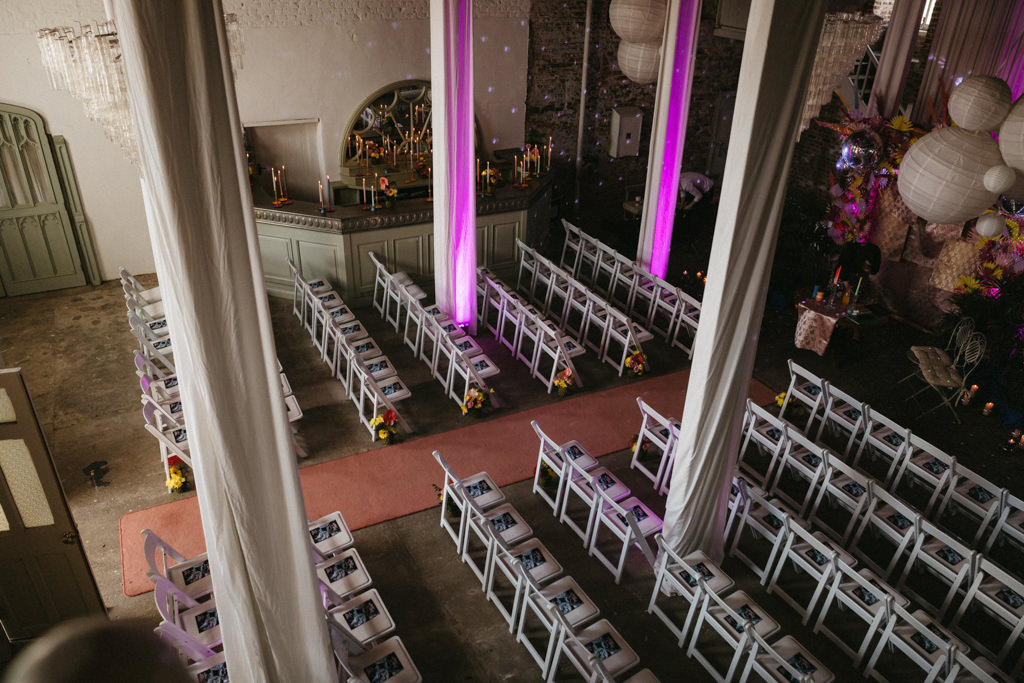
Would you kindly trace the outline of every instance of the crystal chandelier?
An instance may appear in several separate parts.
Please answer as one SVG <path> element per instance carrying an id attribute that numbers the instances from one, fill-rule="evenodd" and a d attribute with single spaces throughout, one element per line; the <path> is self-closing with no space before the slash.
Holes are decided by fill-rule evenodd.
<path id="1" fill-rule="evenodd" d="M 101 124 L 108 138 L 120 146 L 131 161 L 137 162 L 137 146 L 129 103 L 123 61 L 116 29 L 113 21 L 98 23 L 95 28 L 87 24 L 78 31 L 70 27 L 62 27 L 41 29 L 36 33 L 43 63 L 48 73 L 50 85 L 53 89 L 65 90 L 82 102 L 88 118 Z M 236 15 L 225 14 L 225 22 L 233 74 L 241 69 L 244 46 Z"/>

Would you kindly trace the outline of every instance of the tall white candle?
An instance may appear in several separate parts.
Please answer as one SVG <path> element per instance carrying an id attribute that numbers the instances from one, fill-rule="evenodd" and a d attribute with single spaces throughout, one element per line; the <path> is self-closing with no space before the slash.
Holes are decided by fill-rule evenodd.
<path id="1" fill-rule="evenodd" d="M 318 180 L 319 198 L 320 208 L 324 210 L 324 189 L 322 181 Z"/>

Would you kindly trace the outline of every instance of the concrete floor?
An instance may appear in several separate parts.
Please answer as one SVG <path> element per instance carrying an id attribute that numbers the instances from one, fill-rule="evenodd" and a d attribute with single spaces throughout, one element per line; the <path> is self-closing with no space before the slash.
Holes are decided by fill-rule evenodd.
<path id="1" fill-rule="evenodd" d="M 129 333 L 119 283 L 0 300 L 0 354 L 9 367 L 22 367 L 109 616 L 157 621 L 151 593 L 128 599 L 122 592 L 117 521 L 122 514 L 168 501 L 156 444 L 143 428 L 132 356 L 135 342 Z M 453 546 L 438 526 L 439 510 L 430 510 L 356 531 L 356 543 L 425 680 L 536 680 L 537 669 L 523 647 L 517 644 L 494 607 L 487 603 L 472 572 L 457 560 Z M 1020 494 L 1024 456 L 1010 457 L 998 453 L 1004 430 L 996 421 L 961 408 L 966 424 L 956 425 L 941 411 L 919 420 L 920 405 L 904 400 L 911 391 L 893 387 L 909 370 L 904 355 L 909 344 L 931 341 L 928 335 L 893 321 L 884 330 L 861 341 L 840 339 L 824 358 L 792 348 L 793 311 L 768 308 L 759 346 L 755 377 L 782 392 L 789 380 L 785 360 L 791 357 L 923 435 L 995 481 Z M 639 555 L 633 558 L 621 586 L 616 586 L 608 572 L 585 553 L 577 537 L 558 522 L 524 482 L 504 489 L 512 502 L 638 653 L 642 663 L 665 681 L 681 680 L 689 673 L 704 681 L 704 670 L 680 651 L 662 623 L 644 611 L 654 580 Z M 306 416 L 299 424 L 299 439 L 309 456 L 300 466 L 363 451 L 372 446 L 337 382 L 331 379 L 291 311 L 291 301 L 270 299 L 278 354 Z M 463 417 L 428 373 L 370 309 L 355 310 L 415 394 L 402 409 L 421 435 L 460 427 Z M 784 630 L 796 636 L 837 673 L 850 667 L 827 641 L 802 628 L 791 608 L 763 591 L 743 565 L 727 560 L 723 568 L 764 607 L 781 616 Z M 503 415 L 554 400 L 485 333 L 478 340 L 503 369 L 494 384 L 505 402 Z M 602 460 L 660 514 L 664 504 L 628 466 L 629 454 L 623 450 Z M 611 367 L 587 358 L 581 365 L 589 393 L 623 382 Z M 654 342 L 646 347 L 656 373 L 687 366 L 685 355 Z M 82 470 L 94 461 L 106 461 L 108 471 L 96 487 Z"/>

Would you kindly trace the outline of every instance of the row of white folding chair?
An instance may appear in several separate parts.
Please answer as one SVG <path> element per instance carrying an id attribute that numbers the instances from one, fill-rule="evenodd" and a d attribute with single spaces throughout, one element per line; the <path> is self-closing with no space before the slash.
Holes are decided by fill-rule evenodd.
<path id="1" fill-rule="evenodd" d="M 159 287 L 148 288 L 142 285 L 140 281 L 123 266 L 119 266 L 119 276 L 123 286 L 128 286 L 135 295 L 147 304 L 153 304 L 162 301 L 162 295 Z"/>
<path id="2" fill-rule="evenodd" d="M 426 293 L 412 281 L 411 277 L 403 271 L 391 272 L 386 265 L 375 252 L 371 251 L 368 254 L 375 267 L 375 279 L 372 300 L 374 308 L 379 312 L 382 318 L 393 325 L 397 333 L 401 324 L 403 308 L 407 313 L 410 299 L 421 300 L 426 297 Z M 403 293 L 408 296 L 403 298 Z"/>
<path id="3" fill-rule="evenodd" d="M 654 488 L 662 495 L 667 494 L 679 433 L 680 423 L 674 418 L 667 418 L 663 416 L 641 398 L 637 396 L 636 400 L 642 415 L 641 424 L 634 444 L 630 467 L 638 470 L 653 483 Z"/>

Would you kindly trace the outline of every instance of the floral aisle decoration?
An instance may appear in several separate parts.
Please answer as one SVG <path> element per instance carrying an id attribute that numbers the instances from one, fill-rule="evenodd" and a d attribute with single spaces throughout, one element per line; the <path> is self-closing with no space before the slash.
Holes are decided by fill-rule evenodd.
<path id="1" fill-rule="evenodd" d="M 636 351 L 626 358 L 624 365 L 626 369 L 630 370 L 636 376 L 640 376 L 648 371 L 647 354 L 641 351 Z"/>
<path id="2" fill-rule="evenodd" d="M 490 394 L 493 393 L 493 388 L 485 392 L 475 387 L 471 387 L 465 396 L 461 407 L 463 414 L 466 414 L 477 417 L 481 414 L 490 402 Z"/>
<path id="3" fill-rule="evenodd" d="M 555 472 L 545 463 L 539 463 L 539 474 L 535 472 L 537 476 L 539 484 L 545 488 L 549 487 L 555 479 Z"/>
<path id="4" fill-rule="evenodd" d="M 565 396 L 572 390 L 575 385 L 575 377 L 572 370 L 567 368 L 557 374 L 553 384 L 557 388 L 559 396 Z"/>
<path id="5" fill-rule="evenodd" d="M 390 183 L 389 179 L 385 176 L 379 176 L 379 187 L 383 201 L 384 208 L 392 208 L 397 198 L 398 193 L 398 189 Z"/>
<path id="6" fill-rule="evenodd" d="M 836 165 L 839 176 L 831 176 L 829 217 L 831 224 L 829 234 L 836 243 L 864 242 L 872 229 L 875 205 L 882 191 L 895 191 L 894 186 L 900 165 L 908 148 L 926 132 L 901 115 L 888 120 L 878 117 L 865 118 L 856 110 L 847 113 L 843 123 L 837 124 L 818 121 L 817 124 L 843 134 L 842 154 Z"/>
<path id="7" fill-rule="evenodd" d="M 958 294 L 977 294 L 997 299 L 1002 295 L 1005 285 L 1021 276 L 1024 271 L 1024 235 L 1022 231 L 1024 217 L 1000 212 L 1005 221 L 1005 231 L 994 237 L 977 236 L 978 268 L 975 274 L 960 278 L 954 291 Z"/>
<path id="8" fill-rule="evenodd" d="M 782 392 L 776 396 L 774 400 L 777 406 L 780 407 L 784 404 L 786 397 L 786 392 Z"/>
<path id="9" fill-rule="evenodd" d="M 450 499 L 445 501 L 444 490 L 436 484 L 431 484 L 434 489 L 439 505 L 444 503 L 447 517 L 452 518 L 458 518 L 462 515 L 459 509 Z"/>
<path id="10" fill-rule="evenodd" d="M 639 455 L 646 455 L 652 443 L 646 438 L 644 438 L 639 445 Z M 639 438 L 639 434 L 634 434 L 630 442 L 630 446 L 629 447 L 630 451 L 637 452 L 637 442 Z"/>
<path id="11" fill-rule="evenodd" d="M 183 465 L 173 465 L 168 468 L 168 475 L 165 484 L 169 492 L 176 493 L 180 493 L 188 490 L 189 480 Z"/>
<path id="12" fill-rule="evenodd" d="M 375 416 L 370 423 L 371 427 L 375 429 L 376 437 L 382 441 L 387 445 L 394 443 L 397 438 L 397 416 L 394 410 L 389 409 L 382 414 Z"/>

